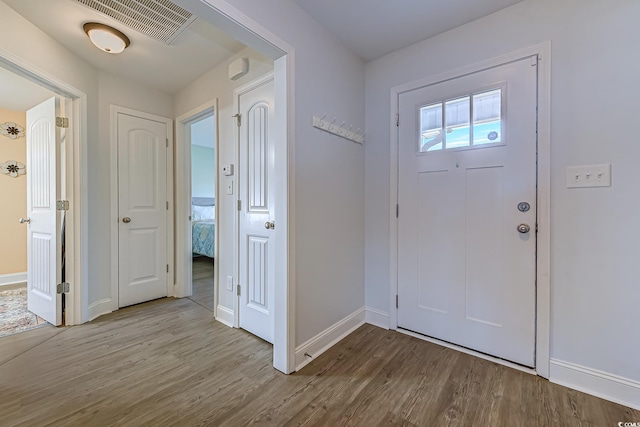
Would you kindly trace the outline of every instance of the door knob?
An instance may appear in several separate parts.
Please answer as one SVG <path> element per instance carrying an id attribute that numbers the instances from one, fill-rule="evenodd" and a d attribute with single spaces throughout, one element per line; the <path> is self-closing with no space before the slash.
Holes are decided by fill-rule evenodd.
<path id="1" fill-rule="evenodd" d="M 21 217 L 19 220 L 19 222 L 20 224 L 29 223 L 31 222 L 31 219 L 27 217 L 26 219 L 25 219 Z"/>
<path id="2" fill-rule="evenodd" d="M 129 223 L 131 222 L 131 218 L 127 217 L 124 217 L 122 220 L 123 223 Z"/>
<path id="3" fill-rule="evenodd" d="M 523 233 L 528 233 L 530 230 L 530 226 L 527 224 L 519 224 L 517 228 L 518 232 Z"/>
<path id="4" fill-rule="evenodd" d="M 265 228 L 268 229 L 275 229 L 275 222 L 271 222 L 267 221 L 266 223 L 265 221 Z"/>

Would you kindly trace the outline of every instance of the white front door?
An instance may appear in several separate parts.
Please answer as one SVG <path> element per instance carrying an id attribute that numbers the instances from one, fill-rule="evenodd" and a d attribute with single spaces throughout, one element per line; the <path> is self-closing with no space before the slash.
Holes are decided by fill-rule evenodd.
<path id="1" fill-rule="evenodd" d="M 536 161 L 537 58 L 526 58 L 521 60 L 401 94 L 399 98 L 399 124 L 398 326 L 416 332 L 528 366 L 534 367 L 535 334 Z"/>
<path id="2" fill-rule="evenodd" d="M 167 212 L 168 208 L 167 193 L 167 146 L 168 130 L 167 123 L 133 115 L 118 112 L 117 117 L 119 220 L 119 308 L 167 296 L 168 263 L 167 258 Z"/>
<path id="3" fill-rule="evenodd" d="M 274 165 L 275 161 L 274 148 L 274 83 L 273 76 L 237 93 L 237 104 L 240 117 L 239 137 L 240 157 L 239 166 L 240 172 L 239 183 L 241 206 L 239 225 L 239 262 L 240 272 L 239 283 L 240 287 L 239 320 L 240 327 L 273 344 L 274 316 L 275 241 L 277 233 L 277 225 L 274 221 Z"/>
<path id="4" fill-rule="evenodd" d="M 61 295 L 57 293 L 57 285 L 61 276 L 61 255 L 59 237 L 60 216 L 56 208 L 57 197 L 60 192 L 60 177 L 57 165 L 60 149 L 58 141 L 60 140 L 56 126 L 56 116 L 59 115 L 60 100 L 54 97 L 27 111 L 26 115 L 27 127 L 26 131 L 27 147 L 27 224 L 28 300 L 28 309 L 48 322 L 57 326 L 62 323 Z"/>

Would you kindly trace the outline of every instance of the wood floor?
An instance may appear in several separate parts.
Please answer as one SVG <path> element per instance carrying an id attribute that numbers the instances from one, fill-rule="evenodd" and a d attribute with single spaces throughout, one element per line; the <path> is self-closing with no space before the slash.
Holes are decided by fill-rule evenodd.
<path id="1" fill-rule="evenodd" d="M 39 345 L 24 347 L 18 356 L 12 348 L 12 341 L 0 338 L 0 426 L 242 426 L 252 424 L 274 426 L 314 425 L 333 426 L 375 426 L 390 425 L 425 426 L 617 426 L 620 421 L 640 422 L 640 412 L 552 384 L 542 379 L 405 335 L 365 325 L 296 374 L 286 376 L 272 369 L 272 346 L 241 330 L 231 329 L 213 320 L 209 310 L 189 299 L 165 299 L 123 309 L 84 325 L 55 330 L 56 334 L 43 336 Z M 41 329 L 22 334 L 44 334 Z"/>
<path id="2" fill-rule="evenodd" d="M 214 310 L 214 272 L 213 267 L 214 263 L 214 259 L 203 256 L 193 258 L 192 269 L 192 295 L 190 299 L 212 311 Z"/>

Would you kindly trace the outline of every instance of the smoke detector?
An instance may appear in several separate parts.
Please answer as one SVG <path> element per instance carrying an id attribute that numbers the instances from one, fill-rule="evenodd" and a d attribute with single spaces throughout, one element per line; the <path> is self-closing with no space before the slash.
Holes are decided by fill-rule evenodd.
<path id="1" fill-rule="evenodd" d="M 79 3 L 113 19 L 143 34 L 170 45 L 196 20 L 196 16 L 168 0 L 75 0 Z"/>

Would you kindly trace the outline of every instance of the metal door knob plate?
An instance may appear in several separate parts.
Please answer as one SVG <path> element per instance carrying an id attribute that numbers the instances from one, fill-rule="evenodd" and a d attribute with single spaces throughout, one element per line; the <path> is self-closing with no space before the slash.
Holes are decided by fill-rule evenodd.
<path id="1" fill-rule="evenodd" d="M 123 223 L 129 223 L 131 222 L 131 218 L 127 217 L 124 217 L 122 220 Z"/>
<path id="2" fill-rule="evenodd" d="M 32 219 L 28 218 L 25 219 L 21 217 L 19 220 L 19 222 L 20 224 L 29 223 L 32 221 L 30 220 Z"/>
<path id="3" fill-rule="evenodd" d="M 275 224 L 276 223 L 272 222 L 267 221 L 266 223 L 265 221 L 265 228 L 268 229 L 275 229 Z"/>
<path id="4" fill-rule="evenodd" d="M 518 232 L 522 233 L 524 234 L 529 232 L 530 230 L 530 226 L 527 224 L 519 224 L 517 228 Z"/>

